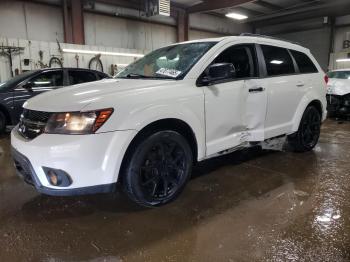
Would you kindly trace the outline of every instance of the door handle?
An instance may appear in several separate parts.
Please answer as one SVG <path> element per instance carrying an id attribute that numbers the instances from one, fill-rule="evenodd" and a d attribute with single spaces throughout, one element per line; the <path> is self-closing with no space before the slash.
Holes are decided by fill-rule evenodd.
<path id="1" fill-rule="evenodd" d="M 296 86 L 299 87 L 303 87 L 305 84 L 302 82 L 298 82 Z"/>
<path id="2" fill-rule="evenodd" d="M 259 88 L 251 88 L 250 87 L 249 92 L 262 92 L 266 89 L 262 87 L 257 87 Z"/>

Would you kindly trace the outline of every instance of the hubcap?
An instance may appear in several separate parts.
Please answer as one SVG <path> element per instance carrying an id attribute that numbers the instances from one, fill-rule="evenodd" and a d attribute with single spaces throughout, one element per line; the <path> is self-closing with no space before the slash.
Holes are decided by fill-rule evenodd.
<path id="1" fill-rule="evenodd" d="M 139 172 L 140 178 L 140 185 L 142 190 L 146 197 L 153 200 L 162 200 L 171 197 L 181 185 L 183 175 L 185 171 L 186 161 L 184 150 L 174 141 L 163 140 L 151 147 L 145 155 L 142 165 Z"/>

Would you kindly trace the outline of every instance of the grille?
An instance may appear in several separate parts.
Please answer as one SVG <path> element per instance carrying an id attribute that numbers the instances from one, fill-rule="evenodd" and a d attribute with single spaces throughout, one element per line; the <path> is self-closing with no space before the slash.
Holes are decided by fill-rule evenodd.
<path id="1" fill-rule="evenodd" d="M 39 111 L 25 109 L 22 114 L 20 119 L 18 131 L 22 136 L 28 139 L 33 139 L 39 135 L 44 131 L 46 124 L 51 114 L 51 113 Z"/>
<path id="2" fill-rule="evenodd" d="M 23 117 L 32 121 L 45 122 L 45 124 L 48 120 L 50 116 L 50 113 L 46 112 L 32 110 L 24 109 L 23 113 Z"/>

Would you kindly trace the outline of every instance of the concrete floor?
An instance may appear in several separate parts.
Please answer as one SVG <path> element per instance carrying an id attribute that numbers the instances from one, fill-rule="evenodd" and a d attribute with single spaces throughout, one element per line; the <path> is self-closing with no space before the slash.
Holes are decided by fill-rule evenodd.
<path id="1" fill-rule="evenodd" d="M 194 177 L 178 200 L 168 206 L 156 209 L 142 209 L 129 202 L 122 194 L 63 198 L 57 198 L 38 195 L 34 190 L 15 176 L 9 154 L 9 137 L 3 137 L 0 141 L 0 253 L 1 261 L 201 261 L 350 261 L 350 124 L 327 120 L 323 127 L 320 142 L 313 152 L 301 154 L 285 152 L 264 152 L 254 151 L 237 153 L 205 162 L 194 170 Z"/>

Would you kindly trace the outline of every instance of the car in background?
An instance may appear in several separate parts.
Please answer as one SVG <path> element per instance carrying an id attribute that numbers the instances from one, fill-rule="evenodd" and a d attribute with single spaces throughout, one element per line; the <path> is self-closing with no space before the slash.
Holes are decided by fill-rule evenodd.
<path id="1" fill-rule="evenodd" d="M 327 75 L 329 79 L 327 86 L 327 109 L 329 117 L 342 116 L 350 116 L 350 69 L 339 69 L 341 70 L 336 70 L 328 72 Z"/>
<path id="2" fill-rule="evenodd" d="M 108 74 L 94 70 L 73 68 L 47 68 L 38 70 L 28 71 L 16 76 L 9 80 L 0 84 L 0 133 L 4 132 L 7 125 L 16 125 L 19 121 L 22 111 L 22 106 L 25 101 L 41 93 L 66 86 L 95 81 L 106 78 L 110 78 Z"/>

